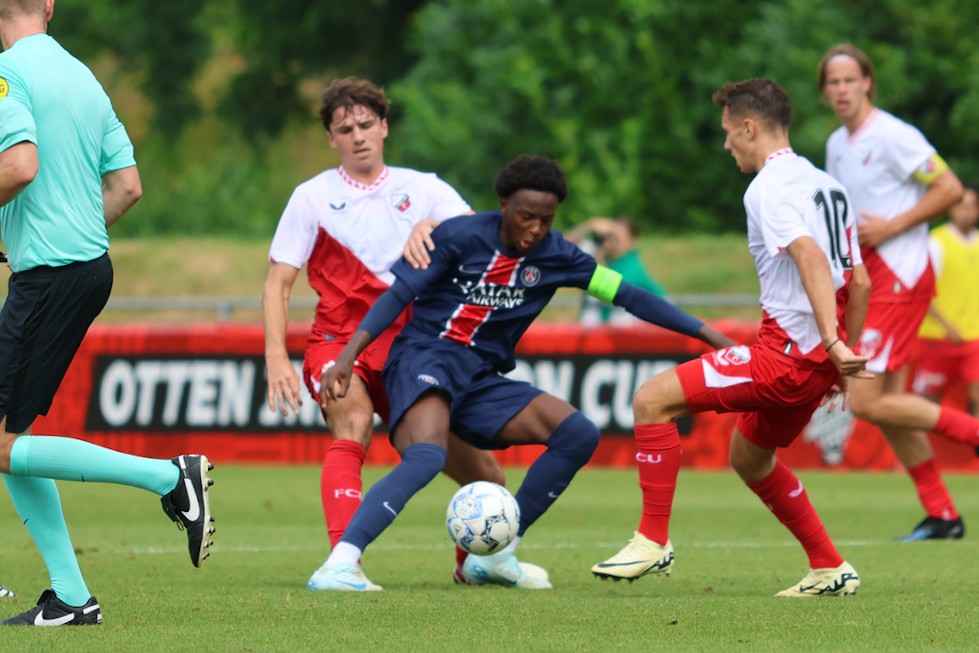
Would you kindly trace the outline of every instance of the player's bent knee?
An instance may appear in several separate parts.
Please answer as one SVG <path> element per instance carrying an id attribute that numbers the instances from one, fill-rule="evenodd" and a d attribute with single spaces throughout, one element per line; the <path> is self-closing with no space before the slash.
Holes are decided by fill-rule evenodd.
<path id="1" fill-rule="evenodd" d="M 351 440 L 367 447 L 371 441 L 374 431 L 374 417 L 373 412 L 368 413 L 367 411 L 355 408 L 325 416 L 334 438 L 344 440 Z"/>
<path id="2" fill-rule="evenodd" d="M 447 456 L 446 450 L 438 445 L 427 443 L 417 443 L 411 445 L 405 449 L 402 455 L 403 461 L 417 467 L 430 471 L 432 478 L 445 467 Z"/>
<path id="3" fill-rule="evenodd" d="M 659 377 L 654 377 L 645 382 L 634 395 L 632 404 L 636 424 L 665 422 L 675 416 L 667 414 L 668 407 L 664 399 L 666 393 L 660 383 Z"/>
<path id="4" fill-rule="evenodd" d="M 881 412 L 878 408 L 878 402 L 866 400 L 859 400 L 855 402 L 851 399 L 848 405 L 851 412 L 856 418 L 872 423 L 876 423 L 881 420 L 882 416 Z"/>
<path id="5" fill-rule="evenodd" d="M 552 450 L 558 450 L 584 465 L 591 457 L 598 445 L 600 434 L 598 427 L 580 411 L 575 411 L 562 422 L 547 441 L 546 446 Z"/>

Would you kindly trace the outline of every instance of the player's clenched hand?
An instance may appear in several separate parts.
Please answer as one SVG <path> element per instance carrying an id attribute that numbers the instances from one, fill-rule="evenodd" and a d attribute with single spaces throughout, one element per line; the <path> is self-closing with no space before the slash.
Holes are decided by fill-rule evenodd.
<path id="1" fill-rule="evenodd" d="M 842 376 L 847 377 L 866 379 L 871 379 L 875 378 L 874 374 L 865 370 L 869 357 L 856 355 L 841 339 L 832 345 L 828 350 L 828 355 Z"/>
<path id="2" fill-rule="evenodd" d="M 890 221 L 884 219 L 876 215 L 860 211 L 861 220 L 858 225 L 858 238 L 860 245 L 864 247 L 875 248 L 895 235 L 892 230 Z"/>
<path id="3" fill-rule="evenodd" d="M 283 416 L 289 416 L 291 408 L 293 414 L 298 415 L 302 400 L 301 387 L 299 377 L 292 363 L 287 357 L 281 360 L 267 360 L 268 406 L 273 413 L 280 407 Z"/>
<path id="4" fill-rule="evenodd" d="M 321 407 L 325 409 L 332 402 L 345 397 L 350 385 L 353 363 L 344 360 L 342 354 L 332 366 L 328 363 L 321 375 L 319 395 Z"/>
<path id="5" fill-rule="evenodd" d="M 408 263 L 415 269 L 426 269 L 431 261 L 429 252 L 434 250 L 435 246 L 430 234 L 439 223 L 432 219 L 424 219 L 417 223 L 412 230 L 405 245 L 404 256 Z"/>

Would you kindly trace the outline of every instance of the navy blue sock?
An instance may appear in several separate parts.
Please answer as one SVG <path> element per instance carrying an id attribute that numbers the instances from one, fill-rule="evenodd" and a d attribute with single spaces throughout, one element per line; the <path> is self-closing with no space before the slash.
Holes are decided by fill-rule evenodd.
<path id="1" fill-rule="evenodd" d="M 578 470 L 586 464 L 597 447 L 600 435 L 597 426 L 581 412 L 575 411 L 562 422 L 546 442 L 547 449 L 530 467 L 516 496 L 521 511 L 520 536 L 541 516 L 567 487 Z"/>
<path id="2" fill-rule="evenodd" d="M 363 551 L 389 526 L 404 507 L 409 499 L 432 480 L 445 466 L 446 452 L 442 447 L 433 444 L 421 443 L 408 446 L 402 454 L 402 460 L 391 472 L 374 484 L 363 498 L 362 502 L 347 527 L 341 541 L 354 545 Z"/>

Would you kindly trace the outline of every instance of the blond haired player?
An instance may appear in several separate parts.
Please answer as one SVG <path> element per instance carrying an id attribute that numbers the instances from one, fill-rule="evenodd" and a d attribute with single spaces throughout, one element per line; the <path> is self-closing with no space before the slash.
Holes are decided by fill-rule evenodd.
<path id="1" fill-rule="evenodd" d="M 928 222 L 944 213 L 963 195 L 960 181 L 919 130 L 873 105 L 877 82 L 869 56 L 851 44 L 838 44 L 827 50 L 818 67 L 819 87 L 842 124 L 829 138 L 826 145 L 826 170 L 847 187 L 857 219 L 859 238 L 872 285 L 867 317 L 858 350 L 871 358 L 867 367 L 876 377 L 850 383 L 850 406 L 854 415 L 880 427 L 897 456 L 908 471 L 927 516 L 903 540 L 962 538 L 964 525 L 938 470 L 926 432 L 931 431 L 974 446 L 979 443 L 979 420 L 906 392 L 906 366 L 916 335 L 934 294 L 934 274 L 928 258 Z"/>

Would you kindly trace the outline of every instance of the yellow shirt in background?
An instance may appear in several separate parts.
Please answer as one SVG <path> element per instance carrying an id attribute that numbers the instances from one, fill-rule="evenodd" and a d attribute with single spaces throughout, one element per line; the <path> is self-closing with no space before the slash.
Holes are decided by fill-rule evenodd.
<path id="1" fill-rule="evenodd" d="M 974 231 L 966 238 L 949 223 L 932 230 L 929 247 L 936 276 L 936 296 L 932 302 L 944 318 L 956 327 L 964 340 L 979 340 L 979 231 Z M 939 340 L 947 338 L 946 331 L 938 321 L 927 315 L 919 331 L 919 337 Z"/>

